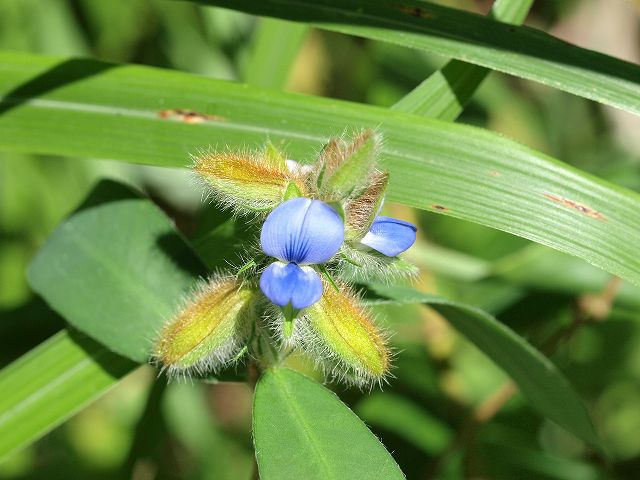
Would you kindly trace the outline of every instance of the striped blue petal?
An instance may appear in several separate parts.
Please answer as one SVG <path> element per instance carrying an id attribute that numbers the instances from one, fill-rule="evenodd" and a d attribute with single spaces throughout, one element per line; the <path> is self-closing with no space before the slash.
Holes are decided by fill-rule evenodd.
<path id="1" fill-rule="evenodd" d="M 378 216 L 373 223 L 369 231 L 361 240 L 362 243 L 379 252 L 387 256 L 393 257 L 405 251 L 415 242 L 417 229 L 413 224 L 394 218 L 382 216 Z"/>
<path id="2" fill-rule="evenodd" d="M 265 296 L 275 304 L 283 307 L 292 304 L 293 308 L 298 309 L 303 309 L 315 303 L 321 298 L 323 290 L 322 282 L 318 275 L 312 268 L 307 266 L 301 267 L 294 263 L 290 263 L 274 262 L 265 269 L 262 274 L 260 280 L 260 287 Z"/>
<path id="3" fill-rule="evenodd" d="M 338 251 L 344 239 L 344 225 L 342 219 L 334 209 L 322 201 L 299 197 L 286 201 L 273 210 L 268 216 L 262 228 L 261 235 L 261 246 L 265 253 L 284 262 L 293 262 L 299 264 L 317 264 L 326 262 Z"/>

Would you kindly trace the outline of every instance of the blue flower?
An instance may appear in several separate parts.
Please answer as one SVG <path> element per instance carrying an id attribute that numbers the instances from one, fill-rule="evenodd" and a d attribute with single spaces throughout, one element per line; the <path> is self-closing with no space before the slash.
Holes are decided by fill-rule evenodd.
<path id="1" fill-rule="evenodd" d="M 323 290 L 322 283 L 317 273 L 310 266 L 303 266 L 301 267 L 294 263 L 274 262 L 265 269 L 260 279 L 260 287 L 264 294 L 275 304 L 281 306 L 285 306 L 291 303 L 294 309 L 301 309 L 311 305 L 318 301 L 322 295 Z"/>
<path id="2" fill-rule="evenodd" d="M 413 224 L 394 218 L 382 216 L 377 216 L 366 235 L 362 238 L 360 242 L 381 253 L 387 256 L 392 257 L 396 256 L 411 247 L 415 241 L 417 229 Z"/>
<path id="3" fill-rule="evenodd" d="M 260 278 L 260 287 L 263 292 L 274 304 L 284 307 L 291 304 L 295 310 L 307 307 L 321 299 L 323 289 L 321 280 L 315 270 L 307 265 L 325 263 L 338 251 L 344 240 L 344 225 L 342 219 L 335 210 L 322 201 L 305 198 L 294 198 L 283 203 L 273 210 L 266 219 L 261 232 L 261 248 L 267 255 L 277 258 L 280 262 L 274 262 L 265 269 Z"/>

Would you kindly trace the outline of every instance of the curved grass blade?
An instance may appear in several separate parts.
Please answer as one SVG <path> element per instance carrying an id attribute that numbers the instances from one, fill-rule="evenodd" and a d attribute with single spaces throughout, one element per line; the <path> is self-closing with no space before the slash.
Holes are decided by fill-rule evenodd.
<path id="1" fill-rule="evenodd" d="M 247 66 L 244 79 L 247 83 L 263 87 L 282 89 L 285 85 L 292 66 L 307 36 L 310 28 L 305 25 L 268 18 L 262 18 L 254 34 L 253 47 L 247 61 Z"/>
<path id="2" fill-rule="evenodd" d="M 453 121 L 458 117 L 478 87 L 491 71 L 480 66 L 456 60 L 451 60 L 443 67 L 434 73 L 403 98 L 391 107 L 393 109 L 413 113 L 443 120 Z M 519 25 L 524 21 L 533 3 L 533 0 L 495 0 L 489 15 L 490 17 L 502 22 Z"/>
<path id="3" fill-rule="evenodd" d="M 571 45 L 541 31 L 526 27 L 510 26 L 478 15 L 417 0 L 371 0 L 364 2 L 357 0 L 319 0 L 312 2 L 292 0 L 190 0 L 201 4 L 231 8 L 253 14 L 309 23 L 320 28 L 429 51 L 541 83 L 640 115 L 640 66 L 599 53 Z"/>
<path id="4" fill-rule="evenodd" d="M 397 464 L 379 441 L 359 418 L 331 391 L 301 374 L 285 368 L 272 368 L 264 373 L 256 385 L 253 409 L 253 436 L 261 480 L 304 478 L 306 480 L 351 480 L 369 479 L 392 480 L 405 478 Z"/>
<path id="5" fill-rule="evenodd" d="M 19 449 L 39 438 L 103 394 L 137 366 L 135 363 L 111 352 L 105 347 L 83 335 L 66 331 L 61 331 L 0 371 L 0 456 L 0 461 Z"/>
<path id="6" fill-rule="evenodd" d="M 234 148 L 261 147 L 267 139 L 285 146 L 289 157 L 310 162 L 327 139 L 348 129 L 374 127 L 384 135 L 383 166 L 392 174 L 387 199 L 490 226 L 534 241 L 581 258 L 632 283 L 640 284 L 640 257 L 635 239 L 640 238 L 640 195 L 604 181 L 491 132 L 472 127 L 443 122 L 381 108 L 340 101 L 267 90 L 147 67 L 120 66 L 84 60 L 59 61 L 30 55 L 1 53 L 0 62 L 4 73 L 0 80 L 0 149 L 73 156 L 114 159 L 165 166 L 186 166 L 191 162 L 189 155 L 212 145 Z"/>
<path id="7" fill-rule="evenodd" d="M 432 295 L 427 295 L 407 287 L 392 287 L 376 285 L 370 287 L 377 293 L 386 298 L 403 303 L 424 303 L 438 311 L 463 335 L 505 371 L 517 384 L 523 394 L 541 414 L 557 423 L 578 437 L 596 447 L 600 447 L 600 442 L 587 411 L 579 397 L 565 378 L 553 363 L 510 329 L 490 315 L 474 307 Z"/>

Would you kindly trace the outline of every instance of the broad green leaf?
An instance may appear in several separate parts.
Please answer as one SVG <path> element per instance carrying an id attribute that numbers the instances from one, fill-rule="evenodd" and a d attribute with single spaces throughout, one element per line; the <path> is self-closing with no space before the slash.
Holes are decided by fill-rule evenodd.
<path id="1" fill-rule="evenodd" d="M 557 423 L 583 440 L 595 446 L 601 445 L 587 411 L 580 399 L 566 379 L 553 363 L 514 332 L 490 315 L 474 307 L 431 295 L 427 295 L 407 287 L 391 287 L 375 285 L 372 290 L 384 297 L 406 303 L 424 303 L 438 311 L 463 335 L 505 371 L 517 384 L 521 392 L 540 413 Z"/>
<path id="2" fill-rule="evenodd" d="M 510 26 L 478 15 L 417 0 L 390 2 L 386 0 L 370 0 L 365 3 L 359 0 L 317 0 L 309 3 L 297 0 L 191 0 L 197 3 L 231 8 L 249 13 L 308 23 L 320 28 L 425 50 L 535 81 L 640 115 L 640 67 L 606 55 L 571 45 L 543 32 L 527 27 Z"/>
<path id="3" fill-rule="evenodd" d="M 430 117 L 453 121 L 458 117 L 467 103 L 490 71 L 483 67 L 456 60 L 451 60 L 443 67 L 435 72 L 412 91 L 390 108 L 418 114 Z M 533 0 L 495 0 L 489 15 L 498 21 L 518 25 L 524 21 L 533 3 Z"/>
<path id="4" fill-rule="evenodd" d="M 52 337 L 0 371 L 0 456 L 0 461 L 18 449 L 36 440 L 104 393 L 137 366 L 133 362 L 111 352 L 105 347 L 79 333 L 62 331 Z"/>
<path id="5" fill-rule="evenodd" d="M 332 392 L 301 374 L 285 368 L 272 368 L 263 374 L 256 386 L 253 410 L 253 435 L 261 480 L 298 478 L 308 480 L 404 479 L 404 476 L 391 456 L 360 419 Z"/>
<path id="6" fill-rule="evenodd" d="M 63 223 L 35 260 L 30 271 L 31 285 L 71 323 L 95 337 L 102 345 L 78 333 L 59 333 L 0 372 L 0 458 L 35 440 L 98 397 L 135 367 L 135 363 L 111 352 L 116 351 L 138 362 L 147 362 L 150 346 L 160 325 L 167 318 L 157 310 L 163 308 L 170 313 L 181 300 L 181 286 L 185 291 L 190 288 L 201 268 L 199 262 L 171 226 L 169 220 L 147 200 L 137 197 L 128 189 L 112 182 L 103 182 L 93 191 L 79 212 Z M 242 375 L 231 370 L 215 377 L 204 377 L 200 380 L 209 382 L 242 380 Z"/>
<path id="7" fill-rule="evenodd" d="M 147 199 L 125 194 L 119 195 L 123 188 L 109 181 L 100 185 L 90 198 L 87 206 L 60 225 L 34 259 L 29 270 L 29 280 L 32 288 L 46 300 L 48 304 L 74 326 L 114 351 L 140 363 L 148 361 L 155 338 L 160 328 L 179 307 L 184 295 L 193 287 L 198 275 L 205 274 L 201 264 L 161 211 Z M 95 204 L 90 199 L 105 196 L 100 191 L 113 191 L 115 199 L 109 203 Z"/>
<path id="8" fill-rule="evenodd" d="M 244 79 L 248 83 L 264 87 L 282 89 L 285 85 L 292 66 L 309 32 L 309 28 L 305 25 L 262 17 L 254 34 L 253 47 L 249 56 Z"/>
<path id="9" fill-rule="evenodd" d="M 387 199 L 487 225 L 546 245 L 581 258 L 632 283 L 640 284 L 640 257 L 632 239 L 640 237 L 640 195 L 594 177 L 494 133 L 475 128 L 359 104 L 274 91 L 146 67 L 119 66 L 84 60 L 61 61 L 28 55 L 7 53 L 0 55 L 3 72 L 0 83 L 0 149 L 85 157 L 107 158 L 165 166 L 186 166 L 191 162 L 189 155 L 209 146 L 222 145 L 232 148 L 259 147 L 269 138 L 274 142 L 286 142 L 289 158 L 310 161 L 327 138 L 348 129 L 375 127 L 384 135 L 383 166 L 392 173 Z M 166 111 L 178 108 L 215 116 L 197 123 Z"/>

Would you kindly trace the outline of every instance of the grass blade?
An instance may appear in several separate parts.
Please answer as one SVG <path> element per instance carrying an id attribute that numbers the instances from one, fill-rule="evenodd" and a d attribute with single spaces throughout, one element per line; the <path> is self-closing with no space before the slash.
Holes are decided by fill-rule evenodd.
<path id="1" fill-rule="evenodd" d="M 458 117 L 476 90 L 491 71 L 483 67 L 456 60 L 452 60 L 425 80 L 412 91 L 391 107 L 393 109 L 413 113 L 443 120 L 453 121 Z M 524 21 L 533 3 L 533 0 L 496 0 L 489 15 L 498 21 L 518 25 Z"/>
<path id="2" fill-rule="evenodd" d="M 0 371 L 0 456 L 0 461 L 15 451 L 39 438 L 103 394 L 136 367 L 135 363 L 111 352 L 105 347 L 83 335 L 63 330 Z"/>
<path id="3" fill-rule="evenodd" d="M 532 28 L 511 26 L 474 14 L 417 0 L 404 0 L 400 2 L 390 2 L 386 0 L 371 0 L 365 3 L 358 0 L 319 0 L 312 2 L 293 0 L 192 0 L 200 4 L 225 7 L 253 14 L 303 22 L 325 29 L 429 51 L 541 83 L 640 115 L 640 66 L 569 44 Z"/>
<path id="4" fill-rule="evenodd" d="M 268 18 L 262 18 L 254 34 L 253 47 L 249 56 L 245 73 L 245 82 L 263 87 L 282 89 L 285 85 L 292 66 L 307 36 L 310 28 L 305 25 Z"/>
<path id="5" fill-rule="evenodd" d="M 581 258 L 632 283 L 640 284 L 640 256 L 632 239 L 640 238 L 640 195 L 604 181 L 489 131 L 359 104 L 267 90 L 147 67 L 120 66 L 85 60 L 64 61 L 21 54 L 4 53 L 0 57 L 4 74 L 0 80 L 0 149 L 37 153 L 114 159 L 165 166 L 187 166 L 190 162 L 189 155 L 212 144 L 238 148 L 263 146 L 266 139 L 286 145 L 288 158 L 310 161 L 327 138 L 349 129 L 371 127 L 379 129 L 386 139 L 381 157 L 392 176 L 387 199 L 487 225 L 534 241 Z M 195 120 L 166 108 L 188 109 L 198 113 Z"/>

